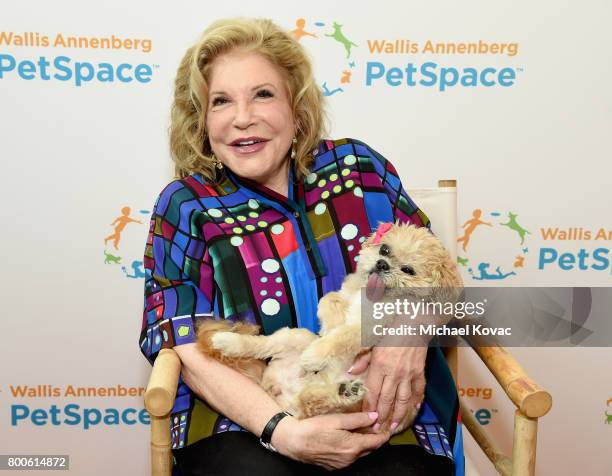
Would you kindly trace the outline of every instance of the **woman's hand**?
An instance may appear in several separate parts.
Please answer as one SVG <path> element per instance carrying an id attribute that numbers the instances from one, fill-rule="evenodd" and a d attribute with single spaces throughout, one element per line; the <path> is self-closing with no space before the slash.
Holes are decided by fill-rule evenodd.
<path id="1" fill-rule="evenodd" d="M 371 452 L 387 442 L 390 436 L 390 432 L 383 432 L 376 434 L 366 434 L 354 432 L 354 430 L 370 427 L 379 416 L 374 412 L 355 413 L 322 415 L 300 420 L 291 417 L 287 417 L 280 421 L 272 436 L 272 444 L 280 453 L 300 462 L 319 465 L 329 470 L 344 468 L 359 458 Z"/>
<path id="2" fill-rule="evenodd" d="M 410 409 L 408 405 L 413 405 L 415 401 L 420 402 L 424 396 L 425 386 L 424 372 L 427 347 L 410 347 L 374 347 L 372 351 L 358 357 L 349 372 L 356 375 L 364 372 L 369 365 L 368 375 L 365 383 L 368 391 L 364 400 L 362 410 L 368 412 L 376 411 L 378 415 L 377 421 L 374 425 L 373 429 L 376 433 L 386 421 L 391 420 L 389 429 L 392 433 L 403 421 Z"/>

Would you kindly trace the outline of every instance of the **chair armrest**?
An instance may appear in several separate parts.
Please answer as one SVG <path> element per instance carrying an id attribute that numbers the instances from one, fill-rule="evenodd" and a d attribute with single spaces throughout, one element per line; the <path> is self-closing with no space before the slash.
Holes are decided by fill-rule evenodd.
<path id="1" fill-rule="evenodd" d="M 459 397 L 463 425 L 466 427 L 476 442 L 494 466 L 500 475 L 509 476 L 512 474 L 512 460 L 504 455 L 498 447 L 489 437 L 483 426 L 477 421 L 473 413 L 466 404 L 462 397 Z"/>
<path id="2" fill-rule="evenodd" d="M 155 360 L 144 397 L 145 407 L 150 414 L 157 417 L 161 417 L 168 414 L 171 410 L 175 399 L 181 367 L 181 363 L 179 358 L 175 351 L 171 349 L 162 349 Z"/>
<path id="3" fill-rule="evenodd" d="M 550 409 L 552 405 L 552 396 L 529 377 L 521 366 L 505 348 L 499 346 L 495 347 L 484 347 L 474 346 L 474 350 L 492 373 L 510 399 L 523 414 L 531 418 L 538 418 L 544 416 Z"/>

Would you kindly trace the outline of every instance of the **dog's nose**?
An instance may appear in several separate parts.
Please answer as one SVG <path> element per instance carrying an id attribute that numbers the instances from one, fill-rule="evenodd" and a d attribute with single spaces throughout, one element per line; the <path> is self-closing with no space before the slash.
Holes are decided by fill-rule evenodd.
<path id="1" fill-rule="evenodd" d="M 382 271 L 388 271 L 389 269 L 389 265 L 386 260 L 382 259 L 379 259 L 376 264 L 376 266 L 377 270 Z"/>

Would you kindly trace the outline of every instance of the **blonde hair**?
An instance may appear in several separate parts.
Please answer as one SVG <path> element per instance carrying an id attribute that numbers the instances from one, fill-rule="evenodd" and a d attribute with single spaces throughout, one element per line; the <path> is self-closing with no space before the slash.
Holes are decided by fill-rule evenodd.
<path id="1" fill-rule="evenodd" d="M 296 172 L 302 176 L 306 174 L 313 160 L 312 151 L 316 148 L 324 133 L 323 95 L 314 80 L 310 60 L 301 45 L 286 32 L 267 19 L 228 19 L 215 22 L 204 31 L 201 37 L 185 54 L 178 69 L 175 84 L 174 99 L 171 112 L 170 139 L 171 154 L 174 161 L 176 177 L 182 178 L 192 173 L 201 173 L 208 181 L 215 182 L 217 178 L 210 145 L 206 137 L 206 114 L 208 99 L 211 64 L 217 57 L 238 48 L 246 51 L 260 54 L 284 72 L 289 93 L 289 99 L 295 123 L 295 152 Z"/>

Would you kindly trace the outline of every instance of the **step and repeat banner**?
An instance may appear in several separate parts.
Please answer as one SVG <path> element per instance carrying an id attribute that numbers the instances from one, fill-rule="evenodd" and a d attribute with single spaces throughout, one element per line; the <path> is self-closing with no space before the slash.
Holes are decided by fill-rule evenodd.
<path id="1" fill-rule="evenodd" d="M 2 130 L 2 305 L 5 342 L 1 347 L 0 416 L 2 454 L 68 454 L 73 474 L 147 474 L 149 418 L 141 402 L 150 368 L 138 349 L 144 282 L 143 254 L 151 211 L 158 193 L 172 178 L 167 132 L 174 74 L 182 55 L 212 20 L 240 15 L 269 17 L 288 30 L 310 51 L 318 82 L 326 97 L 332 138 L 353 137 L 364 141 L 395 163 L 406 188 L 434 186 L 438 179 L 458 179 L 459 227 L 458 262 L 468 286 L 610 286 L 612 282 L 611 155 L 612 147 L 612 95 L 609 85 L 612 4 L 594 0 L 584 2 L 520 1 L 502 5 L 483 1 L 448 2 L 327 2 L 289 3 L 275 0 L 251 5 L 231 0 L 217 3 L 189 1 L 160 5 L 140 1 L 97 4 L 25 1 L 4 3 L 0 27 L 0 95 Z M 539 425 L 537 467 L 540 475 L 612 474 L 612 351 L 608 348 L 516 348 L 512 351 L 534 379 L 553 394 L 553 409 Z M 459 390 L 479 423 L 511 454 L 513 408 L 494 379 L 468 349 L 462 349 Z M 480 474 L 495 474 L 491 466 L 466 435 L 466 450 Z"/>

